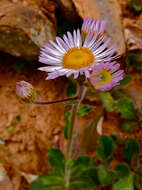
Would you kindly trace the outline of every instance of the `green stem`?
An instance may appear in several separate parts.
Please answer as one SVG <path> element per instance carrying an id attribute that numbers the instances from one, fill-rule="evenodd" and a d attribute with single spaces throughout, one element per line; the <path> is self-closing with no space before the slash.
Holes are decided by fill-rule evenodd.
<path id="1" fill-rule="evenodd" d="M 69 132 L 67 145 L 66 156 L 66 169 L 65 173 L 66 187 L 66 188 L 64 189 L 69 190 L 70 176 L 70 169 L 68 167 L 68 163 L 71 159 L 72 161 L 72 153 L 73 149 L 72 145 L 73 141 L 72 143 L 73 137 L 72 139 L 73 135 L 73 131 L 75 130 L 76 117 L 78 108 L 84 97 L 86 93 L 86 87 L 83 85 L 79 85 L 78 90 L 77 96 L 79 97 L 77 102 L 74 104 L 72 106 L 71 118 Z"/>

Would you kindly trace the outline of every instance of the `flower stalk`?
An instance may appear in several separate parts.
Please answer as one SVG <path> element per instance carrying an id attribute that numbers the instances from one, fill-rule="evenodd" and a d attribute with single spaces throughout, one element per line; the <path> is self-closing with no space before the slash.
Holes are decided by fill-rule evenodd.
<path id="1" fill-rule="evenodd" d="M 78 99 L 78 96 L 74 96 L 76 97 L 62 99 L 60 100 L 46 101 L 42 101 L 36 100 L 33 102 L 34 104 L 43 105 L 47 105 L 59 103 L 64 102 L 76 100 Z"/>
<path id="2" fill-rule="evenodd" d="M 73 132 L 76 131 L 76 121 L 77 111 L 80 104 L 84 98 L 84 97 L 86 93 L 87 88 L 86 87 L 84 84 L 79 84 L 78 87 L 78 93 L 77 91 L 78 101 L 74 104 L 72 105 L 71 118 L 70 126 L 69 131 L 68 141 L 67 144 L 66 157 L 66 161 L 65 176 L 66 186 L 66 190 L 69 190 L 70 178 L 70 169 L 68 168 L 68 164 L 71 159 L 72 161 L 73 145 Z"/>

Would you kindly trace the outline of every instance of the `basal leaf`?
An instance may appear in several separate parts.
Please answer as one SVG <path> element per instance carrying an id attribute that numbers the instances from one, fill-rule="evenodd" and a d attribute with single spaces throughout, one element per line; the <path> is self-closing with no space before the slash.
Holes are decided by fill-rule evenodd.
<path id="1" fill-rule="evenodd" d="M 114 179 L 114 177 L 115 177 L 113 172 L 109 171 L 106 170 L 105 166 L 101 165 L 98 167 L 98 178 L 101 185 L 105 186 L 113 183 Z"/>
<path id="2" fill-rule="evenodd" d="M 58 190 L 60 186 L 63 186 L 65 182 L 63 177 L 60 176 L 60 174 L 52 172 L 51 172 L 46 175 L 38 177 L 38 179 L 34 181 L 30 184 L 30 189 L 28 190 L 40 190 L 38 189 L 43 190 Z"/>
<path id="3" fill-rule="evenodd" d="M 123 118 L 130 119 L 136 119 L 136 111 L 132 102 L 129 98 L 124 98 L 120 100 L 119 100 L 117 104 L 118 111 L 120 112 Z"/>
<path id="4" fill-rule="evenodd" d="M 110 136 L 104 135 L 102 135 L 98 141 L 98 146 L 96 152 L 97 155 L 100 160 L 103 160 L 109 158 L 112 154 L 115 148 L 115 144 L 113 140 Z"/>
<path id="5" fill-rule="evenodd" d="M 140 145 L 138 141 L 134 138 L 130 138 L 132 139 L 127 140 L 124 147 L 123 151 L 123 155 L 126 160 L 130 162 L 134 157 L 137 157 L 140 151 Z"/>
<path id="6" fill-rule="evenodd" d="M 96 186 L 98 182 L 97 177 L 97 171 L 96 167 L 94 163 L 91 159 L 90 157 L 86 156 L 82 156 L 80 157 L 76 160 L 74 160 L 72 165 L 70 169 L 71 173 L 70 172 L 71 176 L 71 187 L 87 188 L 91 188 L 95 187 L 95 184 Z"/>
<path id="7" fill-rule="evenodd" d="M 134 9 L 134 10 L 138 12 L 142 11 L 142 0 L 132 0 L 129 2 L 129 6 Z"/>
<path id="8" fill-rule="evenodd" d="M 126 121 L 122 123 L 122 130 L 125 132 L 133 132 L 134 129 L 136 125 L 136 122 L 132 121 Z"/>
<path id="9" fill-rule="evenodd" d="M 71 176 L 74 177 L 81 175 L 82 175 L 82 173 L 86 171 L 90 168 L 94 167 L 94 163 L 93 162 L 89 156 L 81 156 L 76 160 L 74 160 L 71 168 Z"/>
<path id="10" fill-rule="evenodd" d="M 92 179 L 86 176 L 82 176 L 76 180 L 72 181 L 70 184 L 71 187 L 83 188 L 83 189 L 87 188 L 91 188 L 95 187 L 95 185 Z"/>
<path id="11" fill-rule="evenodd" d="M 115 172 L 119 179 L 120 178 L 121 178 L 129 176 L 130 172 L 130 171 L 129 167 L 125 164 L 123 163 L 119 163 L 114 169 Z"/>
<path id="12" fill-rule="evenodd" d="M 136 173 L 134 180 L 135 186 L 136 186 L 138 190 L 142 190 L 142 176 L 141 176 L 137 174 Z"/>
<path id="13" fill-rule="evenodd" d="M 112 186 L 112 190 L 134 190 L 133 177 L 133 175 L 131 174 L 127 177 L 125 177 L 121 179 Z"/>

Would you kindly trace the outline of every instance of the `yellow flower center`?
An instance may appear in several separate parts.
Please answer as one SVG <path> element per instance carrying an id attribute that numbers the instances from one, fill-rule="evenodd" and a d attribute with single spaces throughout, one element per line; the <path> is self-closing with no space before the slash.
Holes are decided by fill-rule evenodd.
<path id="1" fill-rule="evenodd" d="M 100 74 L 101 76 L 101 80 L 97 81 L 99 82 L 95 82 L 93 83 L 94 87 L 97 87 L 103 85 L 108 84 L 112 81 L 112 77 L 110 72 L 104 69 L 101 70 L 97 73 L 99 74 L 92 77 L 91 76 L 92 80 L 94 78 L 95 79 L 99 77 Z"/>
<path id="2" fill-rule="evenodd" d="M 77 70 L 82 68 L 85 67 L 89 66 L 93 64 L 95 59 L 93 54 L 92 51 L 86 48 L 82 47 L 78 48 L 73 48 L 67 51 L 68 52 L 64 55 L 63 60 L 63 64 L 65 68 Z"/>

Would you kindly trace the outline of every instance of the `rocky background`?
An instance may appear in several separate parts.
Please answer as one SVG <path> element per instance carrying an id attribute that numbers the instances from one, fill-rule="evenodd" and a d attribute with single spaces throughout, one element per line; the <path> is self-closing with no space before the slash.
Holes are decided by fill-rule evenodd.
<path id="1" fill-rule="evenodd" d="M 45 81 L 45 74 L 36 70 L 39 65 L 38 60 L 37 62 L 40 49 L 49 39 L 54 40 L 56 35 L 60 36 L 68 30 L 80 27 L 84 18 L 88 17 L 105 19 L 107 23 L 106 33 L 111 37 L 113 42 L 117 45 L 118 52 L 122 57 L 122 65 L 125 67 L 124 57 L 130 52 L 137 51 L 139 52 L 142 48 L 142 12 L 138 13 L 134 11 L 128 6 L 129 0 L 40 0 L 0 0 L 0 102 L 0 139 L 2 139 L 0 146 L 0 172 L 5 174 L 3 179 L 0 182 L 0 190 L 28 190 L 29 183 L 39 175 L 44 173 L 50 169 L 46 156 L 49 147 L 59 147 L 64 151 L 65 141 L 63 135 L 63 131 L 65 122 L 64 113 L 65 109 L 61 104 L 53 105 L 46 107 L 42 107 L 24 103 L 19 100 L 15 93 L 15 87 L 16 81 L 24 80 L 30 82 L 37 90 L 39 99 L 51 100 L 66 97 L 65 91 L 68 81 L 64 79 L 58 79 L 50 81 Z M 125 138 L 129 135 L 121 132 L 119 118 L 114 114 L 108 114 L 101 126 L 101 131 L 108 134 L 115 133 Z M 134 79 L 130 85 L 129 90 L 136 106 L 141 110 L 142 104 L 142 98 L 141 75 L 132 72 Z M 99 109 L 99 102 L 97 109 L 93 111 L 83 118 L 79 118 L 79 126 L 86 121 Z M 137 127 L 133 134 L 141 141 L 142 133 Z M 84 144 L 82 139 L 81 144 L 82 149 L 87 151 L 88 144 Z M 96 100 L 88 96 L 86 99 L 94 103 Z M 80 133 L 84 133 L 79 127 Z M 140 58 L 142 63 L 142 56 Z"/>

